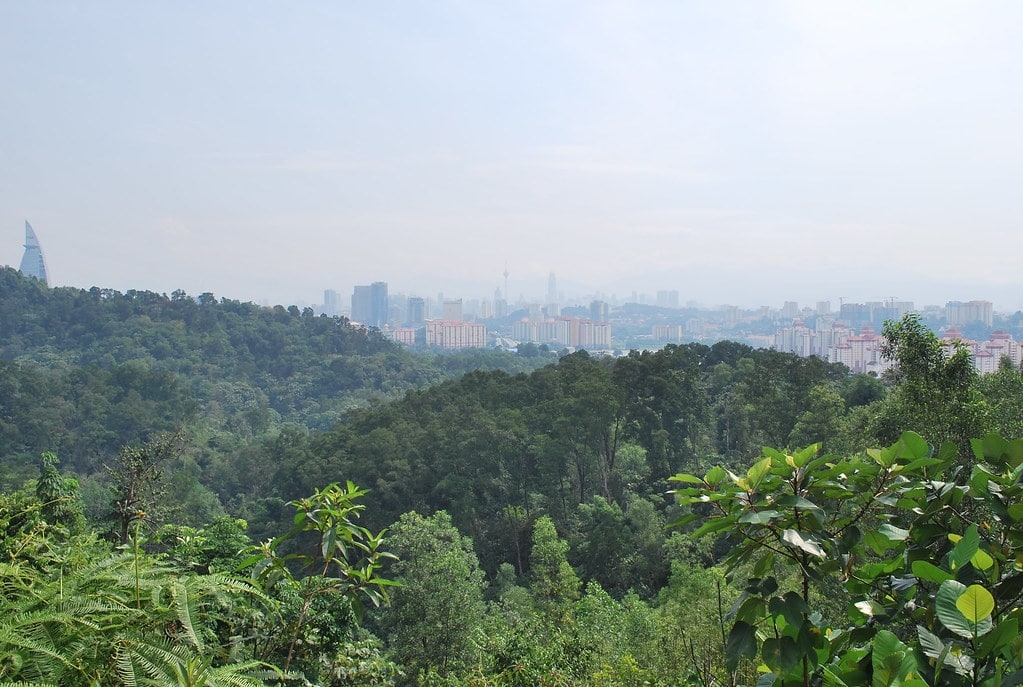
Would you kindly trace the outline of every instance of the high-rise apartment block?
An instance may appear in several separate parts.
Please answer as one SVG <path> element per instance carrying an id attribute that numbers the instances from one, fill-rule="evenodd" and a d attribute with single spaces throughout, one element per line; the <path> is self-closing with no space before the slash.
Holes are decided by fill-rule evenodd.
<path id="1" fill-rule="evenodd" d="M 967 302 L 953 301 L 947 303 L 945 309 L 946 321 L 949 326 L 959 326 L 976 322 L 980 322 L 989 327 L 993 326 L 993 317 L 992 302 L 976 300 Z"/>
<path id="2" fill-rule="evenodd" d="M 438 320 L 430 320 L 425 323 L 425 342 L 427 346 L 434 346 L 446 349 L 481 348 L 486 346 L 487 338 L 486 326 L 481 323 Z"/>
<path id="3" fill-rule="evenodd" d="M 563 316 L 558 318 L 536 319 L 524 319 L 514 324 L 512 330 L 513 339 L 523 342 L 549 344 L 566 347 L 606 350 L 611 348 L 611 325 L 607 322 L 597 322 L 574 317 Z"/>
<path id="4" fill-rule="evenodd" d="M 683 328 L 681 324 L 656 324 L 652 326 L 652 337 L 655 341 L 663 343 L 673 343 L 678 344 L 682 342 Z"/>

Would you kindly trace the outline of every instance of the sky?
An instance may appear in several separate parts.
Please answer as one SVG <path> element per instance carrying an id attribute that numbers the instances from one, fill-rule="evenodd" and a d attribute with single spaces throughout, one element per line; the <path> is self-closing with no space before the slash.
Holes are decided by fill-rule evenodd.
<path id="1" fill-rule="evenodd" d="M 255 302 L 317 304 L 329 288 L 349 297 L 354 285 L 386 280 L 392 293 L 471 298 L 491 298 L 508 271 L 508 297 L 542 298 L 552 271 L 565 298 L 598 293 L 607 297 L 678 289 L 682 302 L 749 306 L 896 299 L 923 305 L 984 298 L 1004 312 L 1023 308 L 1023 4 L 1015 0 L 874 2 L 621 0 L 474 0 L 145 2 L 0 0 L 0 264 L 20 264 L 25 219 L 31 222 L 44 249 L 52 285 L 202 293 Z"/>

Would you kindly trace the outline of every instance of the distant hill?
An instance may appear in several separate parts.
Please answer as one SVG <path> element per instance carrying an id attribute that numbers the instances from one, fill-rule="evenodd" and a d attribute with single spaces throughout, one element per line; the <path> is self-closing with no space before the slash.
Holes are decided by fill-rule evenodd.
<path id="1" fill-rule="evenodd" d="M 376 398 L 389 398 L 460 375 L 471 368 L 531 369 L 544 362 L 497 351 L 471 351 L 460 354 L 415 355 L 390 342 L 377 331 L 352 326 L 345 318 L 318 316 L 311 310 L 219 299 L 209 292 L 193 297 L 179 290 L 169 295 L 133 290 L 51 288 L 10 268 L 2 268 L 0 280 L 0 390 L 0 457 L 34 460 L 42 450 L 58 451 L 78 469 L 93 470 L 122 444 L 144 440 L 153 433 L 198 423 L 208 433 L 223 432 L 238 440 L 291 424 L 311 429 L 328 429 L 348 411 Z"/>

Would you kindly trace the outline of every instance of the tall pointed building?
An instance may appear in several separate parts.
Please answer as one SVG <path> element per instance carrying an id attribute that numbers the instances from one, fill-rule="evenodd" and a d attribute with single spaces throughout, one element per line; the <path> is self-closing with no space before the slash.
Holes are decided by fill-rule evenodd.
<path id="1" fill-rule="evenodd" d="M 48 284 L 46 267 L 43 252 L 35 233 L 30 223 L 26 219 L 25 224 L 26 237 L 24 246 L 25 252 L 20 265 L 19 271 L 23 274 L 30 277 L 34 277 L 40 280 L 45 284 Z"/>

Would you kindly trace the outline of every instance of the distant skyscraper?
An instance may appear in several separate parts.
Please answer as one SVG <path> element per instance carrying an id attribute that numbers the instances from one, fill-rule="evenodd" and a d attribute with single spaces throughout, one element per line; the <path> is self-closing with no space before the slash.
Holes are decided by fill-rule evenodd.
<path id="1" fill-rule="evenodd" d="M 547 303 L 554 303 L 558 302 L 558 297 L 556 279 L 555 273 L 551 272 L 548 279 Z"/>
<path id="2" fill-rule="evenodd" d="M 376 322 L 376 326 L 381 327 L 387 324 L 389 320 L 389 310 L 388 287 L 387 282 L 374 282 L 370 286 L 372 297 L 374 318 Z"/>
<path id="3" fill-rule="evenodd" d="M 41 247 L 34 231 L 29 222 L 26 219 L 25 226 L 26 237 L 24 246 L 25 252 L 19 268 L 20 272 L 26 276 L 37 278 L 45 284 L 48 284 L 47 274 L 44 257 Z"/>
<path id="4" fill-rule="evenodd" d="M 360 285 L 355 286 L 352 298 L 352 320 L 370 327 L 382 327 L 388 323 L 389 317 L 388 291 L 386 282 L 375 282 L 368 286 Z"/>
<path id="5" fill-rule="evenodd" d="M 417 326 L 423 324 L 426 318 L 426 312 L 425 301 L 422 297 L 412 297 L 408 298 L 406 324 L 410 326 Z"/>
<path id="6" fill-rule="evenodd" d="M 461 322 L 463 319 L 463 303 L 462 299 L 443 299 L 443 320 L 451 322 Z"/>
<path id="7" fill-rule="evenodd" d="M 678 308 L 679 304 L 679 292 L 676 290 L 659 290 L 657 293 L 657 305 L 661 307 Z"/>
<path id="8" fill-rule="evenodd" d="M 341 300 L 340 294 L 334 290 L 328 289 L 324 291 L 324 303 L 323 307 L 324 313 L 330 316 L 336 316 L 340 314 L 341 308 L 340 302 Z"/>

